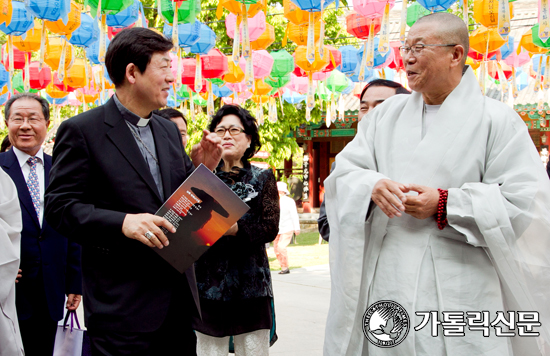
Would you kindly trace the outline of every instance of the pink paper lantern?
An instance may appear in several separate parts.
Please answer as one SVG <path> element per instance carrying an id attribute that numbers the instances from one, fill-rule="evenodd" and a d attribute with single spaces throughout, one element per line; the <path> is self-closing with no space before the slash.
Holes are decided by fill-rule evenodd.
<path id="1" fill-rule="evenodd" d="M 389 64 L 393 62 L 394 60 L 394 53 L 391 49 L 389 53 L 389 54 L 385 62 L 379 65 L 380 66 L 375 66 L 375 68 L 385 68 L 389 66 Z"/>
<path id="2" fill-rule="evenodd" d="M 231 90 L 238 93 L 247 91 L 248 89 L 248 88 L 245 82 L 243 81 L 239 83 L 226 83 L 226 86 Z"/>
<path id="3" fill-rule="evenodd" d="M 178 64 L 178 59 L 177 55 L 176 55 L 171 52 L 169 53 L 171 60 L 171 70 L 174 77 L 175 78 L 177 78 Z M 180 64 L 181 66 L 181 62 L 180 60 Z"/>
<path id="4" fill-rule="evenodd" d="M 317 72 L 313 73 L 312 78 L 313 80 L 322 81 L 326 80 L 331 74 L 331 72 L 327 72 L 319 71 L 321 72 Z"/>
<path id="5" fill-rule="evenodd" d="M 385 6 L 389 1 L 390 6 L 390 10 L 394 7 L 395 0 L 385 1 L 387 0 L 353 0 L 353 7 L 355 11 L 364 16 L 370 18 L 375 18 L 383 16 Z"/>
<path id="6" fill-rule="evenodd" d="M 519 43 L 515 43 L 513 52 L 504 60 L 505 63 L 512 67 L 518 68 L 522 66 L 530 61 L 530 57 L 528 52 L 522 49 L 522 50 L 518 56 L 517 52 L 517 48 Z"/>
<path id="7" fill-rule="evenodd" d="M 273 66 L 274 60 L 272 56 L 265 50 L 259 50 L 257 51 L 252 51 L 252 60 L 253 64 L 254 78 L 259 79 L 265 78 L 266 76 L 270 74 Z M 244 58 L 245 57 L 241 57 L 239 64 L 240 68 L 245 72 L 246 68 L 246 62 Z"/>
<path id="8" fill-rule="evenodd" d="M 288 89 L 297 92 L 301 94 L 303 94 L 307 93 L 308 85 L 308 78 L 306 77 L 299 77 L 292 73 L 290 82 L 287 86 Z M 313 84 L 315 88 L 316 86 L 316 82 L 314 80 Z"/>
<path id="9" fill-rule="evenodd" d="M 77 99 L 75 94 L 74 93 L 70 93 L 69 96 L 68 101 L 65 103 L 72 106 L 79 106 L 83 104 Z"/>
<path id="10" fill-rule="evenodd" d="M 263 11 L 259 11 L 254 17 L 248 19 L 249 35 L 250 41 L 255 41 L 265 32 L 266 28 L 266 20 L 265 15 Z M 227 33 L 230 38 L 234 38 L 235 26 L 237 20 L 237 16 L 231 13 L 226 16 L 225 22 Z M 240 38 L 242 43 L 243 22 L 241 20 L 240 27 Z"/>

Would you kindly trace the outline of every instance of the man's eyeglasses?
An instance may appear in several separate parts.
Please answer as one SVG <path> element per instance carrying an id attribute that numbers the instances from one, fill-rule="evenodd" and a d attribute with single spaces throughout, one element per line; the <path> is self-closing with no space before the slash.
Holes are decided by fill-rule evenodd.
<path id="1" fill-rule="evenodd" d="M 408 54 L 410 51 L 414 55 L 420 54 L 422 50 L 426 47 L 453 47 L 457 45 L 458 44 L 415 44 L 417 45 L 409 46 L 401 46 L 398 48 L 401 54 L 404 55 Z"/>
<path id="2" fill-rule="evenodd" d="M 215 132 L 217 136 L 221 137 L 225 136 L 226 131 L 229 131 L 230 135 L 233 136 L 239 135 L 241 133 L 245 131 L 244 129 L 237 127 L 223 128 L 225 127 L 218 127 L 220 128 L 216 128 L 214 132 Z"/>
<path id="3" fill-rule="evenodd" d="M 17 126 L 23 125 L 24 122 L 28 122 L 29 124 L 33 126 L 45 121 L 45 120 L 41 118 L 33 117 L 27 119 L 20 117 L 17 117 L 9 119 L 9 122 L 13 123 L 15 125 L 19 125 Z"/>

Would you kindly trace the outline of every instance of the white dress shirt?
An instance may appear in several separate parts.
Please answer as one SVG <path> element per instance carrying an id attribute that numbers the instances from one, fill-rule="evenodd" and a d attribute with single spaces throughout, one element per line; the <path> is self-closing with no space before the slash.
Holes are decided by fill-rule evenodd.
<path id="1" fill-rule="evenodd" d="M 45 182 L 44 159 L 44 155 L 43 150 L 41 147 L 35 156 L 35 157 L 39 158 L 38 164 L 36 166 L 36 170 L 39 182 L 40 198 L 40 209 L 39 220 L 40 226 L 42 226 L 44 210 L 44 204 Z M 31 168 L 27 161 L 31 156 L 13 146 L 13 150 L 17 158 L 23 174 L 25 181 L 27 181 L 30 173 Z"/>

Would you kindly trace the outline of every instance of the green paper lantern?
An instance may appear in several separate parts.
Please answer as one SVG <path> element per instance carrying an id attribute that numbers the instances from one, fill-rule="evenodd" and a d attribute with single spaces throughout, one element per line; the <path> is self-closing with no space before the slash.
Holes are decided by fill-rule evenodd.
<path id="1" fill-rule="evenodd" d="M 318 82 L 316 94 L 319 98 L 323 100 L 328 101 L 332 98 L 331 97 L 332 92 L 325 86 L 323 82 Z"/>
<path id="2" fill-rule="evenodd" d="M 177 92 L 178 98 L 181 98 L 181 100 L 188 100 L 190 96 L 189 93 L 189 91 L 187 85 L 182 85 Z"/>
<path id="3" fill-rule="evenodd" d="M 275 77 L 271 78 L 267 77 L 264 80 L 265 82 L 275 89 L 281 88 L 288 84 L 290 82 L 291 78 L 290 73 L 282 77 Z"/>
<path id="4" fill-rule="evenodd" d="M 223 79 L 219 78 L 208 78 L 207 80 L 214 84 L 219 85 L 217 86 L 222 86 L 226 83 L 225 82 Z"/>
<path id="5" fill-rule="evenodd" d="M 189 23 L 194 23 L 197 16 L 201 10 L 201 0 L 187 0 L 180 3 L 181 4 L 178 8 L 178 24 Z M 173 24 L 174 12 L 174 7 L 176 3 L 171 0 L 156 0 L 161 2 L 161 10 L 162 16 L 168 24 Z"/>
<path id="6" fill-rule="evenodd" d="M 283 77 L 291 72 L 295 69 L 294 58 L 285 50 L 276 51 L 270 52 L 270 54 L 274 60 L 272 68 L 270 75 L 272 77 Z"/>
<path id="7" fill-rule="evenodd" d="M 335 93 L 340 93 L 346 89 L 349 85 L 348 79 L 345 74 L 337 70 L 333 70 L 330 76 L 326 79 L 325 84 L 327 88 L 331 91 Z"/>
<path id="8" fill-rule="evenodd" d="M 550 48 L 550 38 L 545 42 L 542 41 L 539 36 L 539 24 L 537 24 L 533 26 L 531 30 L 533 43 L 534 44 L 539 47 L 544 48 Z"/>
<path id="9" fill-rule="evenodd" d="M 207 104 L 207 100 L 203 99 L 201 96 L 196 93 L 193 93 L 193 100 L 194 104 L 201 106 L 206 106 Z"/>
<path id="10" fill-rule="evenodd" d="M 23 79 L 22 76 L 22 72 L 18 72 L 13 76 L 12 81 L 12 88 L 18 92 L 21 93 L 25 92 L 24 87 Z"/>
<path id="11" fill-rule="evenodd" d="M 134 4 L 134 0 L 101 0 L 101 12 L 107 14 L 116 14 L 121 11 L 125 9 L 131 5 Z M 88 4 L 91 9 L 91 15 L 95 17 L 97 13 L 98 0 L 88 0 Z"/>
<path id="12" fill-rule="evenodd" d="M 412 27 L 417 20 L 422 17 L 430 14 L 431 12 L 425 8 L 417 2 L 414 2 L 413 4 L 407 7 L 407 13 L 406 22 L 409 27 Z"/>

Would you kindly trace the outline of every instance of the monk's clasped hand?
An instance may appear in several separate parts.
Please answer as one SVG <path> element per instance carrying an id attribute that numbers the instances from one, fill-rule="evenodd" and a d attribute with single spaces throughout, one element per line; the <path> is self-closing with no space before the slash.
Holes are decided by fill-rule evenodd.
<path id="1" fill-rule="evenodd" d="M 407 196 L 407 200 L 404 204 L 405 208 L 404 212 L 418 219 L 425 219 L 430 217 L 437 213 L 439 194 L 438 189 L 416 184 L 409 184 L 408 187 L 410 191 L 418 192 L 418 196 Z"/>

